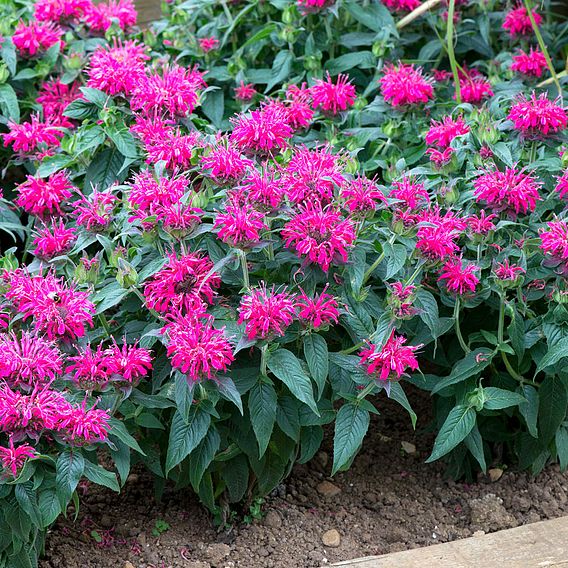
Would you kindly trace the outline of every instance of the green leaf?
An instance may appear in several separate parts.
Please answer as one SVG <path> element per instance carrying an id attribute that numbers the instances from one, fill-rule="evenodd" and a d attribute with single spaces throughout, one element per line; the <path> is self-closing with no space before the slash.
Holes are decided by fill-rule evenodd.
<path id="1" fill-rule="evenodd" d="M 42 519 L 37 500 L 37 496 L 33 486 L 33 481 L 28 481 L 26 482 L 17 484 L 15 488 L 15 496 L 20 506 L 30 518 L 35 526 L 39 528 L 42 526 Z"/>
<path id="2" fill-rule="evenodd" d="M 4 37 L 2 42 L 0 45 L 0 56 L 6 65 L 8 69 L 12 76 L 16 75 L 17 65 L 17 59 L 15 47 L 10 37 Z"/>
<path id="3" fill-rule="evenodd" d="M 356 404 L 346 403 L 339 410 L 336 418 L 334 438 L 334 455 L 332 473 L 333 475 L 349 462 L 359 449 L 369 426 L 370 418 L 369 412 Z"/>
<path id="4" fill-rule="evenodd" d="M 106 137 L 102 128 L 98 125 L 88 125 L 77 132 L 75 142 L 75 150 L 78 154 L 91 149 L 96 148 L 105 142 Z"/>
<path id="5" fill-rule="evenodd" d="M 437 384 L 432 391 L 433 395 L 448 386 L 459 383 L 473 376 L 479 375 L 490 363 L 494 354 L 486 348 L 479 348 L 467 354 L 462 360 L 455 364 L 450 375 Z"/>
<path id="6" fill-rule="evenodd" d="M 346 4 L 347 11 L 359 22 L 370 29 L 376 32 L 381 32 L 387 29 L 397 36 L 396 27 L 392 16 L 388 9 L 383 4 L 372 4 L 364 6 L 350 2 Z"/>
<path id="7" fill-rule="evenodd" d="M 47 177 L 52 174 L 68 166 L 73 162 L 73 158 L 64 154 L 56 154 L 56 155 L 45 158 L 41 163 L 38 168 L 36 174 L 39 177 Z"/>
<path id="8" fill-rule="evenodd" d="M 0 84 L 0 108 L 2 115 L 14 122 L 18 123 L 20 119 L 20 112 L 17 95 L 11 85 L 7 83 Z"/>
<path id="9" fill-rule="evenodd" d="M 488 387 L 483 389 L 484 399 L 485 399 L 483 408 L 490 410 L 497 410 L 526 403 L 526 399 L 521 395 L 515 392 L 493 387 Z"/>
<path id="10" fill-rule="evenodd" d="M 413 410 L 408 400 L 401 384 L 397 382 L 391 382 L 390 389 L 388 396 L 392 399 L 399 403 L 410 415 L 413 427 L 414 428 L 416 427 L 417 417 L 416 413 Z"/>
<path id="11" fill-rule="evenodd" d="M 538 438 L 537 422 L 539 410 L 539 396 L 537 390 L 532 385 L 523 385 L 520 388 L 525 399 L 523 403 L 519 404 L 519 411 L 525 420 L 529 432 L 534 438 Z"/>
<path id="12" fill-rule="evenodd" d="M 372 69 L 376 64 L 376 58 L 371 51 L 355 51 L 357 52 L 347 53 L 336 58 L 326 62 L 324 68 L 332 75 L 336 75 L 338 74 L 354 68 L 363 69 Z"/>
<path id="13" fill-rule="evenodd" d="M 281 348 L 272 353 L 268 359 L 268 367 L 273 374 L 280 380 L 285 383 L 289 390 L 296 398 L 310 407 L 314 413 L 319 414 L 318 408 L 314 398 L 312 384 L 310 378 L 304 371 L 299 361 L 291 351 Z"/>
<path id="14" fill-rule="evenodd" d="M 234 382 L 230 377 L 225 376 L 220 378 L 216 384 L 218 389 L 219 394 L 224 398 L 234 403 L 237 406 L 242 416 L 243 412 L 243 406 L 241 396 Z"/>
<path id="15" fill-rule="evenodd" d="M 295 442 L 298 442 L 300 438 L 300 421 L 297 401 L 293 398 L 289 396 L 282 396 L 278 401 L 276 416 L 276 421 L 280 429 Z"/>
<path id="16" fill-rule="evenodd" d="M 189 472 L 190 481 L 195 491 L 197 491 L 204 474 L 212 461 L 220 446 L 220 436 L 216 428 L 212 426 L 198 446 L 190 455 Z"/>
<path id="17" fill-rule="evenodd" d="M 419 315 L 423 322 L 427 325 L 435 339 L 439 336 L 440 329 L 438 303 L 432 294 L 426 290 L 420 289 L 416 295 L 415 306 L 420 310 Z"/>
<path id="18" fill-rule="evenodd" d="M 111 418 L 109 422 L 111 427 L 110 434 L 117 438 L 129 447 L 143 455 L 145 454 L 135 438 L 127 431 L 126 427 L 123 422 L 115 418 Z"/>
<path id="19" fill-rule="evenodd" d="M 406 263 L 407 255 L 407 250 L 405 246 L 401 244 L 392 244 L 388 241 L 383 244 L 383 249 L 385 254 L 386 266 L 386 270 L 385 279 L 389 279 L 396 275 Z"/>
<path id="20" fill-rule="evenodd" d="M 100 466 L 89 461 L 85 461 L 85 465 L 84 474 L 89 480 L 99 485 L 104 486 L 116 492 L 120 492 L 120 488 L 117 479 L 116 474 L 105 469 Z"/>
<path id="21" fill-rule="evenodd" d="M 542 359 L 540 361 L 537 368 L 537 373 L 547 367 L 554 365 L 559 362 L 563 358 L 568 357 L 568 337 L 564 337 L 557 342 L 552 346 L 549 349 Z"/>
<path id="22" fill-rule="evenodd" d="M 84 120 L 90 118 L 95 118 L 98 114 L 98 110 L 96 106 L 89 102 L 82 99 L 77 99 L 68 104 L 63 113 L 64 116 L 77 120 Z"/>
<path id="23" fill-rule="evenodd" d="M 484 454 L 483 441 L 476 423 L 474 427 L 464 440 L 466 446 L 471 453 L 479 464 L 483 472 L 486 472 L 487 467 Z"/>
<path id="24" fill-rule="evenodd" d="M 272 384 L 260 380 L 249 392 L 249 396 L 248 405 L 253 429 L 258 442 L 259 453 L 260 458 L 265 452 L 271 437 L 276 418 L 277 396 Z"/>
<path id="25" fill-rule="evenodd" d="M 539 411 L 538 422 L 541 445 L 546 446 L 552 439 L 565 418 L 568 402 L 568 395 L 565 384 L 559 377 L 553 376 L 549 376 L 544 380 L 539 389 Z"/>
<path id="26" fill-rule="evenodd" d="M 327 343 L 323 337 L 315 333 L 312 333 L 305 336 L 303 346 L 307 364 L 310 372 L 316 383 L 318 390 L 318 401 L 324 390 L 329 370 L 329 356 Z"/>
<path id="27" fill-rule="evenodd" d="M 56 484 L 58 497 L 62 510 L 65 510 L 83 474 L 85 466 L 85 462 L 82 454 L 77 451 L 66 449 L 58 457 L 56 464 Z"/>
<path id="28" fill-rule="evenodd" d="M 463 405 L 457 405 L 449 413 L 436 438 L 431 456 L 426 460 L 426 464 L 432 462 L 444 456 L 462 442 L 471 431 L 475 425 L 476 421 L 476 414 L 473 408 Z"/>
<path id="29" fill-rule="evenodd" d="M 210 120 L 216 128 L 220 128 L 223 120 L 225 103 L 224 97 L 224 93 L 222 89 L 208 91 L 206 94 L 201 107 L 203 112 Z"/>
<path id="30" fill-rule="evenodd" d="M 302 427 L 300 439 L 300 455 L 298 459 L 298 463 L 305 463 L 312 459 L 320 447 L 323 440 L 323 427 L 315 425 L 313 426 Z"/>
<path id="31" fill-rule="evenodd" d="M 220 472 L 220 474 L 227 487 L 229 495 L 229 502 L 234 503 L 239 502 L 244 496 L 247 490 L 249 482 L 249 466 L 247 458 L 244 454 L 240 454 L 227 462 Z"/>
<path id="32" fill-rule="evenodd" d="M 97 308 L 97 314 L 100 314 L 120 303 L 128 294 L 130 290 L 123 288 L 116 280 L 112 281 L 94 294 L 91 299 Z"/>
<path id="33" fill-rule="evenodd" d="M 100 108 L 104 108 L 107 102 L 112 101 L 111 97 L 104 92 L 95 88 L 89 87 L 81 87 L 80 89 L 86 100 L 94 104 Z"/>
<path id="34" fill-rule="evenodd" d="M 276 85 L 287 79 L 290 74 L 292 64 L 294 60 L 294 57 L 290 51 L 286 50 L 279 51 L 274 59 L 270 75 L 265 92 L 267 93 Z"/>
<path id="35" fill-rule="evenodd" d="M 134 138 L 128 129 L 119 129 L 113 126 L 108 126 L 106 132 L 107 134 L 121 154 L 126 157 L 135 158 L 138 156 L 138 150 L 136 142 Z"/>
<path id="36" fill-rule="evenodd" d="M 182 415 L 176 411 L 173 417 L 168 444 L 165 470 L 167 474 L 193 451 L 207 434 L 211 420 L 211 415 L 207 412 L 201 409 L 200 405 L 194 405 L 190 411 L 190 415 L 186 421 Z"/>
<path id="37" fill-rule="evenodd" d="M 48 528 L 57 518 L 62 512 L 60 503 L 56 491 L 53 489 L 49 489 L 39 492 L 39 508 L 41 516 L 41 528 L 44 529 Z"/>
<path id="38" fill-rule="evenodd" d="M 555 437 L 555 444 L 561 471 L 563 472 L 567 469 L 568 465 L 568 429 L 564 426 L 557 430 Z"/>
<path id="39" fill-rule="evenodd" d="M 106 148 L 99 154 L 95 155 L 89 166 L 85 175 L 84 187 L 88 192 L 92 186 L 97 187 L 100 191 L 104 191 L 116 182 L 121 183 L 127 177 L 128 171 L 121 171 L 124 158 L 122 154 L 115 148 Z"/>
<path id="40" fill-rule="evenodd" d="M 174 375 L 174 382 L 175 384 L 174 395 L 178 413 L 182 416 L 187 423 L 191 414 L 191 410 L 193 406 L 193 384 L 189 384 L 187 377 L 177 370 Z"/>

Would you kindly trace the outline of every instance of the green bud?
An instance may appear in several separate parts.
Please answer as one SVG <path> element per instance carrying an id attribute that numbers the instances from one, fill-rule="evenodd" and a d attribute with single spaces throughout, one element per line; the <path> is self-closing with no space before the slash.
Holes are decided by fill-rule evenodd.
<path id="1" fill-rule="evenodd" d="M 129 288 L 137 284 L 138 280 L 138 273 L 131 264 L 122 258 L 118 258 L 117 262 L 118 268 L 116 278 L 119 284 L 124 288 Z"/>
<path id="2" fill-rule="evenodd" d="M 3 62 L 0 66 L 0 84 L 5 83 L 10 75 L 9 71 L 7 67 Z"/>
<path id="3" fill-rule="evenodd" d="M 283 10 L 282 15 L 282 22 L 285 24 L 291 24 L 295 22 L 298 14 L 295 5 L 294 6 L 293 4 L 288 6 Z"/>
<path id="4" fill-rule="evenodd" d="M 358 97 L 355 102 L 354 105 L 354 109 L 360 111 L 364 110 L 368 105 L 368 100 L 362 97 Z"/>
<path id="5" fill-rule="evenodd" d="M 372 53 L 377 57 L 382 57 L 385 55 L 386 51 L 386 46 L 384 42 L 382 41 L 376 41 L 372 46 Z"/>
<path id="6" fill-rule="evenodd" d="M 320 58 L 314 55 L 309 55 L 311 56 L 306 56 L 304 59 L 304 68 L 309 71 L 316 71 L 320 69 L 321 67 L 321 63 Z"/>

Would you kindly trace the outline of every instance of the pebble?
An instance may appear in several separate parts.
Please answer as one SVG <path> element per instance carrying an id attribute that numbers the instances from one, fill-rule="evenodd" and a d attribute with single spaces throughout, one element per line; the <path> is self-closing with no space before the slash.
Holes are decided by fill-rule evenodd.
<path id="1" fill-rule="evenodd" d="M 401 444 L 402 449 L 405 453 L 410 454 L 415 454 L 416 452 L 416 446 L 412 443 L 404 441 L 402 441 Z"/>
<path id="2" fill-rule="evenodd" d="M 279 513 L 274 510 L 269 510 L 266 515 L 264 521 L 264 525 L 271 528 L 280 528 L 282 525 L 282 520 Z"/>
<path id="3" fill-rule="evenodd" d="M 486 534 L 484 530 L 476 530 L 473 534 L 472 536 L 474 537 L 478 537 L 483 536 Z"/>
<path id="4" fill-rule="evenodd" d="M 328 464 L 329 460 L 329 455 L 324 451 L 319 451 L 316 455 L 316 459 L 319 464 L 320 464 L 322 468 L 326 468 Z"/>
<path id="5" fill-rule="evenodd" d="M 503 474 L 503 470 L 499 468 L 493 468 L 488 470 L 488 474 L 491 481 L 494 482 L 498 481 L 502 476 Z"/>
<path id="6" fill-rule="evenodd" d="M 341 489 L 334 484 L 326 480 L 318 484 L 317 489 L 318 493 L 325 497 L 335 497 L 341 493 Z"/>
<path id="7" fill-rule="evenodd" d="M 123 568 L 135 568 L 133 564 L 129 561 L 126 561 L 124 564 Z"/>
<path id="8" fill-rule="evenodd" d="M 334 529 L 331 529 L 322 534 L 322 542 L 326 547 L 335 548 L 340 546 L 341 542 L 341 537 L 338 531 Z"/>

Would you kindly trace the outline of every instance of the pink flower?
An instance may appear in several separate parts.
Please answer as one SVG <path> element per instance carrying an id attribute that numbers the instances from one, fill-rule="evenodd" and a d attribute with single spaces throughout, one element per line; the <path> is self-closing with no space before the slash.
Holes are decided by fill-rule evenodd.
<path id="1" fill-rule="evenodd" d="M 181 176 L 170 178 L 162 177 L 156 179 L 151 170 L 145 170 L 135 175 L 130 187 L 132 187 L 128 196 L 128 201 L 131 208 L 140 212 L 137 217 L 142 219 L 154 215 L 161 210 L 161 207 L 166 207 L 179 202 L 187 190 L 188 184 L 187 179 Z"/>
<path id="2" fill-rule="evenodd" d="M 484 99 L 493 96 L 492 87 L 487 78 L 474 70 L 469 70 L 468 72 L 459 74 L 460 91 L 462 102 L 474 104 L 480 103 Z M 456 97 L 454 94 L 454 100 Z"/>
<path id="3" fill-rule="evenodd" d="M 82 226 L 88 230 L 96 233 L 101 232 L 107 229 L 111 222 L 113 217 L 113 212 L 117 198 L 110 191 L 100 192 L 95 187 L 88 197 L 83 196 L 79 202 L 75 203 L 73 214 L 77 217 L 77 225 Z"/>
<path id="4" fill-rule="evenodd" d="M 169 253 L 167 265 L 159 271 L 145 284 L 144 293 L 148 307 L 162 313 L 169 313 L 180 310 L 192 311 L 200 309 L 206 304 L 211 304 L 216 296 L 215 289 L 219 287 L 221 282 L 219 275 L 212 271 L 213 263 L 206 257 L 198 254 L 190 253 L 178 258 L 176 253 Z"/>
<path id="5" fill-rule="evenodd" d="M 496 214 L 492 214 L 486 215 L 485 210 L 481 210 L 479 216 L 473 215 L 470 216 L 466 219 L 469 229 L 473 235 L 485 235 L 496 228 L 492 220 L 498 217 Z"/>
<path id="6" fill-rule="evenodd" d="M 86 23 L 90 30 L 94 32 L 105 33 L 111 26 L 113 21 L 117 21 L 118 25 L 121 30 L 125 30 L 135 25 L 137 18 L 137 13 L 132 0 L 108 0 L 105 2 L 99 2 L 91 6 L 86 15 Z"/>
<path id="7" fill-rule="evenodd" d="M 341 155 L 333 154 L 331 147 L 326 145 L 315 149 L 309 149 L 303 146 L 296 148 L 290 161 L 283 172 L 282 181 L 287 196 L 294 203 L 303 203 L 307 201 L 316 201 L 322 203 L 328 203 L 332 200 L 335 186 L 341 187 L 345 180 L 342 171 L 343 167 L 340 163 Z"/>
<path id="8" fill-rule="evenodd" d="M 315 112 L 311 107 L 312 101 L 312 90 L 307 87 L 305 82 L 301 86 L 293 85 L 289 85 L 286 92 L 285 106 L 288 117 L 288 123 L 296 130 L 298 130 L 309 127 L 312 123 Z"/>
<path id="9" fill-rule="evenodd" d="M 461 258 L 455 258 L 447 261 L 442 268 L 438 281 L 440 282 L 445 280 L 448 291 L 461 295 L 474 292 L 479 281 L 477 277 L 474 273 L 480 268 L 475 265 L 470 263 L 463 264 Z"/>
<path id="10" fill-rule="evenodd" d="M 528 54 L 521 50 L 518 54 L 513 56 L 513 62 L 510 68 L 514 71 L 530 77 L 541 77 L 544 71 L 547 67 L 546 59 L 543 53 L 539 50 L 531 47 Z"/>
<path id="11" fill-rule="evenodd" d="M 541 93 L 538 99 L 534 91 L 529 99 L 521 95 L 511 109 L 507 118 L 513 122 L 514 128 L 526 136 L 535 137 L 546 136 L 550 133 L 556 133 L 565 129 L 568 124 L 568 117 L 565 109 L 556 101 L 549 100 L 546 93 Z"/>
<path id="12" fill-rule="evenodd" d="M 401 201 L 403 206 L 411 209 L 415 209 L 419 206 L 429 202 L 430 197 L 423 183 L 416 182 L 414 179 L 404 176 L 401 180 L 392 182 L 392 188 L 388 197 Z"/>
<path id="13" fill-rule="evenodd" d="M 66 172 L 62 170 L 56 173 L 50 175 L 48 179 L 39 178 L 28 175 L 25 182 L 16 187 L 16 191 L 18 196 L 15 202 L 18 206 L 23 208 L 28 213 L 43 218 L 56 215 L 63 215 L 61 207 L 71 196 L 73 191 L 77 189 L 72 185 Z"/>
<path id="14" fill-rule="evenodd" d="M 533 28 L 527 9 L 523 6 L 518 6 L 518 7 L 510 11 L 506 14 L 502 28 L 508 31 L 510 36 L 513 37 L 529 35 L 533 33 Z M 532 14 L 536 25 L 539 26 L 542 21 L 542 17 L 533 9 Z"/>
<path id="15" fill-rule="evenodd" d="M 515 281 L 520 274 L 524 274 L 526 272 L 524 268 L 515 264 L 510 264 L 508 259 L 505 259 L 505 262 L 497 263 L 494 269 L 494 273 L 497 278 L 501 280 L 508 281 Z"/>
<path id="16" fill-rule="evenodd" d="M 563 262 L 568 261 L 568 226 L 566 221 L 556 220 L 547 223 L 548 230 L 542 229 L 540 231 L 540 235 L 541 243 L 540 247 L 546 255 L 548 255 L 554 259 Z"/>
<path id="17" fill-rule="evenodd" d="M 12 40 L 20 56 L 31 58 L 42 54 L 58 42 L 63 46 L 61 38 L 63 34 L 63 30 L 53 23 L 33 20 L 27 24 L 21 20 L 17 25 L 13 35 Z"/>
<path id="18" fill-rule="evenodd" d="M 271 290 L 267 290 L 265 283 L 261 283 L 258 288 L 251 289 L 249 293 L 242 298 L 238 311 L 239 315 L 238 324 L 245 323 L 245 331 L 248 338 L 252 340 L 257 339 L 270 339 L 284 335 L 287 327 L 292 323 L 295 317 L 294 297 L 288 293 L 285 288 L 277 293 L 274 284 Z"/>
<path id="19" fill-rule="evenodd" d="M 19 339 L 13 331 L 9 334 L 0 334 L 0 378 L 7 381 L 11 387 L 17 387 L 29 391 L 38 386 L 45 386 L 52 382 L 62 371 L 62 362 L 61 353 L 54 343 L 40 336 L 35 335 L 23 330 Z"/>
<path id="20" fill-rule="evenodd" d="M 288 144 L 288 140 L 293 136 L 294 131 L 288 122 L 287 112 L 285 106 L 264 106 L 259 110 L 255 110 L 245 114 L 240 114 L 231 119 L 233 129 L 229 140 L 242 150 L 252 153 L 270 154 L 285 148 Z"/>
<path id="21" fill-rule="evenodd" d="M 99 46 L 90 57 L 88 69 L 86 71 L 88 77 L 87 86 L 98 89 L 112 96 L 119 94 L 130 95 L 137 85 L 145 76 L 145 61 L 150 58 L 146 53 L 147 48 L 133 40 L 123 42 L 114 38 L 112 46 Z"/>
<path id="22" fill-rule="evenodd" d="M 113 381 L 124 381 L 129 384 L 136 385 L 143 378 L 147 376 L 152 367 L 152 358 L 150 352 L 146 349 L 138 347 L 136 343 L 131 346 L 124 342 L 120 347 L 117 343 L 115 338 L 113 338 L 113 344 L 104 351 L 106 369 Z"/>
<path id="23" fill-rule="evenodd" d="M 476 200 L 484 202 L 491 207 L 494 212 L 504 212 L 518 214 L 534 210 L 537 201 L 540 200 L 539 189 L 542 185 L 531 173 L 525 173 L 514 168 L 506 168 L 505 173 L 497 170 L 487 172 L 479 176 L 474 182 Z"/>
<path id="24" fill-rule="evenodd" d="M 399 281 L 389 284 L 388 304 L 397 319 L 406 319 L 412 317 L 418 312 L 413 306 L 414 294 L 416 287 L 412 285 L 407 285 Z"/>
<path id="25" fill-rule="evenodd" d="M 243 178 L 248 168 L 252 168 L 253 162 L 249 159 L 242 156 L 240 152 L 229 144 L 218 143 L 215 147 L 212 147 L 210 151 L 201 158 L 201 165 L 204 169 L 211 170 L 211 177 L 219 184 L 234 182 Z"/>
<path id="26" fill-rule="evenodd" d="M 555 190 L 559 195 L 560 198 L 568 198 L 568 169 L 561 176 L 557 178 L 557 184 Z"/>
<path id="27" fill-rule="evenodd" d="M 225 328 L 217 329 L 213 327 L 213 318 L 205 315 L 192 313 L 184 316 L 179 315 L 171 316 L 170 320 L 161 331 L 168 337 L 167 355 L 171 358 L 172 366 L 185 374 L 190 382 L 195 383 L 205 379 L 216 379 L 218 373 L 225 372 L 234 360 L 232 344 L 225 335 Z"/>
<path id="28" fill-rule="evenodd" d="M 157 215 L 157 219 L 162 222 L 164 230 L 173 236 L 179 239 L 191 234 L 201 222 L 200 216 L 203 212 L 201 209 L 192 207 L 181 203 L 175 203 L 161 208 Z"/>
<path id="29" fill-rule="evenodd" d="M 4 146 L 7 147 L 12 144 L 13 151 L 23 158 L 36 158 L 41 159 L 41 157 L 52 154 L 54 148 L 60 147 L 60 140 L 64 135 L 63 127 L 51 118 L 44 121 L 40 121 L 39 117 L 36 113 L 30 115 L 30 121 L 18 124 L 13 122 L 8 122 L 9 133 L 2 135 L 4 139 Z"/>
<path id="30" fill-rule="evenodd" d="M 391 381 L 399 380 L 407 374 L 405 369 L 418 370 L 418 362 L 414 354 L 421 346 L 405 346 L 407 340 L 404 336 L 395 334 L 394 328 L 389 338 L 385 344 L 381 347 L 372 343 L 368 343 L 368 348 L 364 349 L 359 353 L 360 363 L 364 368 L 366 373 L 371 376 L 374 380 Z"/>
<path id="31" fill-rule="evenodd" d="M 110 416 L 106 411 L 92 407 L 89 410 L 86 406 L 86 400 L 84 400 L 81 406 L 73 407 L 60 419 L 58 427 L 66 441 L 75 446 L 82 446 L 106 441 L 110 428 L 109 422 Z"/>
<path id="32" fill-rule="evenodd" d="M 91 0 L 37 0 L 34 5 L 34 12 L 35 18 L 39 21 L 48 21 L 61 24 L 78 23 L 87 11 L 92 8 L 92 4 Z"/>
<path id="33" fill-rule="evenodd" d="M 383 4 L 392 11 L 406 12 L 410 12 L 417 8 L 421 4 L 421 0 L 382 0 Z"/>
<path id="34" fill-rule="evenodd" d="M 345 205 L 351 213 L 357 212 L 364 213 L 371 211 L 375 211 L 381 203 L 386 203 L 386 198 L 378 187 L 375 181 L 362 176 L 359 176 L 351 180 L 346 181 L 341 190 L 341 196 L 345 201 Z"/>
<path id="35" fill-rule="evenodd" d="M 73 124 L 62 114 L 69 104 L 80 96 L 78 88 L 78 83 L 64 84 L 58 79 L 53 79 L 42 84 L 36 102 L 42 105 L 43 113 L 44 118 L 69 128 Z"/>
<path id="36" fill-rule="evenodd" d="M 441 122 L 439 122 L 432 120 L 430 128 L 425 137 L 426 144 L 438 146 L 441 149 L 445 149 L 449 147 L 454 138 L 467 134 L 470 130 L 461 116 L 456 119 L 458 120 L 453 120 L 451 116 L 445 116 Z"/>
<path id="37" fill-rule="evenodd" d="M 449 147 L 442 151 L 435 148 L 428 148 L 425 153 L 428 155 L 431 162 L 439 169 L 448 164 L 451 160 L 455 150 L 451 147 Z"/>
<path id="38" fill-rule="evenodd" d="M 34 255 L 43 260 L 50 260 L 58 256 L 65 254 L 71 250 L 76 239 L 76 230 L 73 228 L 67 228 L 61 219 L 58 221 L 52 219 L 51 226 L 45 225 L 37 234 L 38 236 L 34 239 L 33 243 L 36 247 L 33 252 Z"/>
<path id="39" fill-rule="evenodd" d="M 302 13 L 314 13 L 319 11 L 333 4 L 335 0 L 297 0 L 297 5 Z"/>
<path id="40" fill-rule="evenodd" d="M 219 40 L 214 37 L 209 37 L 205 38 L 199 38 L 198 41 L 200 47 L 204 53 L 207 53 L 218 48 L 220 44 Z"/>
<path id="41" fill-rule="evenodd" d="M 322 110 L 325 114 L 335 115 L 350 108 L 354 103 L 356 99 L 356 94 L 355 87 L 350 83 L 347 75 L 339 74 L 334 84 L 328 71 L 326 80 L 321 79 L 317 79 L 311 88 L 312 102 L 313 108 Z"/>
<path id="42" fill-rule="evenodd" d="M 328 272 L 330 265 L 348 262 L 348 250 L 352 247 L 355 240 L 355 231 L 351 219 L 343 219 L 338 211 L 330 208 L 323 209 L 318 202 L 306 202 L 305 206 L 299 206 L 299 212 L 289 221 L 285 225 L 281 232 L 282 237 L 285 241 L 285 247 L 294 249 L 299 258 L 306 257 L 304 261 L 316 264 L 321 267 L 324 272 Z"/>
<path id="43" fill-rule="evenodd" d="M 23 468 L 27 460 L 35 458 L 37 454 L 34 448 L 28 444 L 23 444 L 15 448 L 12 437 L 9 438 L 9 448 L 0 447 L 0 463 L 4 470 L 10 471 L 13 477 L 16 478 Z"/>
<path id="44" fill-rule="evenodd" d="M 264 221 L 264 215 L 248 204 L 240 205 L 229 202 L 226 206 L 226 212 L 217 214 L 215 219 L 214 228 L 219 229 L 219 239 L 233 247 L 245 249 L 249 249 L 260 243 L 261 239 L 261 232 L 268 229 Z"/>
<path id="45" fill-rule="evenodd" d="M 279 207 L 284 197 L 283 181 L 278 177 L 273 169 L 267 167 L 263 172 L 253 169 L 244 179 L 239 187 L 248 198 L 252 206 L 261 211 L 273 211 Z"/>
<path id="46" fill-rule="evenodd" d="M 326 293 L 327 284 L 323 292 L 310 297 L 303 291 L 296 301 L 296 306 L 299 310 L 298 317 L 301 323 L 315 330 L 317 330 L 332 323 L 337 323 L 339 318 L 338 305 L 336 298 L 330 294 Z"/>
<path id="47" fill-rule="evenodd" d="M 386 101 L 396 107 L 421 104 L 426 103 L 434 97 L 434 93 L 431 80 L 425 78 L 420 67 L 415 68 L 411 63 L 407 65 L 399 62 L 398 66 L 392 65 L 385 65 L 385 72 L 380 81 L 382 93 Z"/>
<path id="48" fill-rule="evenodd" d="M 247 103 L 253 100 L 257 92 L 254 87 L 253 83 L 246 84 L 242 80 L 240 85 L 234 89 L 235 95 L 235 99 L 243 103 Z"/>
<path id="49" fill-rule="evenodd" d="M 67 357 L 71 364 L 67 366 L 66 373 L 71 375 L 71 379 L 76 383 L 79 388 L 90 391 L 95 390 L 102 390 L 108 384 L 110 377 L 110 373 L 106 364 L 105 355 L 101 344 L 94 351 L 88 343 L 84 348 L 80 349 L 77 356 Z"/>
<path id="50" fill-rule="evenodd" d="M 131 108 L 136 111 L 143 111 L 147 114 L 161 113 L 174 117 L 184 117 L 192 113 L 199 100 L 199 90 L 206 86 L 202 73 L 195 68 L 186 69 L 177 65 L 173 65 L 169 67 L 165 65 L 161 73 L 155 72 L 141 77 L 132 92 Z"/>
<path id="51" fill-rule="evenodd" d="M 443 260 L 459 251 L 459 247 L 455 242 L 460 236 L 456 230 L 442 225 L 443 226 L 423 226 L 418 229 L 417 235 L 418 239 L 416 247 L 420 252 L 423 257 L 432 261 L 439 261 Z"/>

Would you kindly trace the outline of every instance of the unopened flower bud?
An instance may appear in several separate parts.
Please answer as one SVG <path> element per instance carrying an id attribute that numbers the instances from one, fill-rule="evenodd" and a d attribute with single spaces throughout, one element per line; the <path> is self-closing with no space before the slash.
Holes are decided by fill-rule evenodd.
<path id="1" fill-rule="evenodd" d="M 138 273 L 130 263 L 119 257 L 117 261 L 118 267 L 116 278 L 119 284 L 124 288 L 129 288 L 137 284 L 138 280 Z"/>

